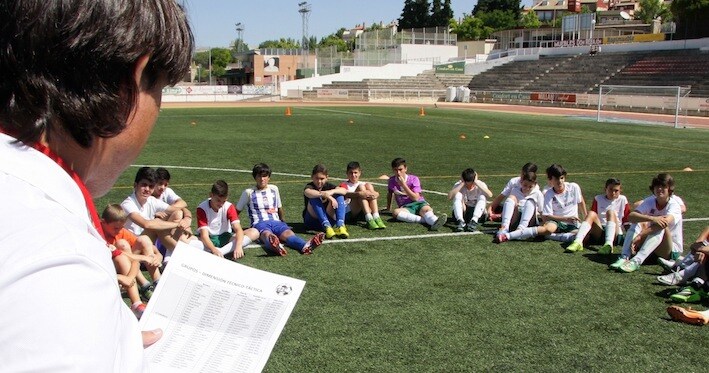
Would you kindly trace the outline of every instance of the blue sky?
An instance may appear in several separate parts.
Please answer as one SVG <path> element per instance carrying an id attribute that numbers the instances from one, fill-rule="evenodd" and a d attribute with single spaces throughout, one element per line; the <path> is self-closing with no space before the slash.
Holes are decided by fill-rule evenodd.
<path id="1" fill-rule="evenodd" d="M 228 47 L 236 38 L 235 24 L 240 22 L 244 25 L 243 38 L 250 47 L 256 48 L 261 41 L 285 38 L 292 38 L 299 41 L 302 36 L 302 20 L 298 5 L 303 0 L 179 0 L 184 3 L 194 31 L 197 47 Z M 321 38 L 335 32 L 341 27 L 352 28 L 357 24 L 365 23 L 367 25 L 381 21 L 386 24 L 400 17 L 404 0 L 308 0 L 311 7 L 308 26 L 308 35 Z M 463 17 L 463 13 L 470 14 L 478 0 L 451 0 L 455 18 Z M 523 0 L 523 4 L 527 4 L 530 0 Z"/>

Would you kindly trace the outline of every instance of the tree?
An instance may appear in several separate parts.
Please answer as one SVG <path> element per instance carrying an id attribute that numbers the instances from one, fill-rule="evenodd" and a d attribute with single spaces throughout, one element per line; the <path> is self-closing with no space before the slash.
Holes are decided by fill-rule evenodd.
<path id="1" fill-rule="evenodd" d="M 335 34 L 332 34 L 322 39 L 318 45 L 318 48 L 326 48 L 330 47 L 335 46 L 338 52 L 343 52 L 348 51 L 348 46 L 345 40 Z"/>
<path id="2" fill-rule="evenodd" d="M 259 44 L 258 48 L 261 49 L 300 49 L 301 46 L 299 42 L 291 38 L 280 38 L 280 40 L 268 40 L 263 42 Z"/>
<path id="3" fill-rule="evenodd" d="M 664 2 L 660 0 L 639 0 L 640 9 L 634 13 L 635 18 L 640 20 L 644 23 L 651 23 L 655 19 L 660 19 L 663 21 L 667 21 L 671 20 L 672 16 L 670 10 Z"/>
<path id="4" fill-rule="evenodd" d="M 520 19 L 521 15 L 521 0 L 479 0 L 473 10 L 472 15 L 475 16 L 482 12 L 487 13 L 497 10 L 504 11 L 508 11 L 512 12 L 515 19 L 515 21 Z"/>
<path id="5" fill-rule="evenodd" d="M 542 24 L 537 15 L 533 10 L 531 10 L 521 17 L 520 26 L 524 27 L 525 28 L 537 28 L 541 27 L 541 23 Z"/>
<path id="6" fill-rule="evenodd" d="M 504 11 L 499 9 L 488 12 L 480 12 L 476 17 L 481 19 L 484 25 L 491 28 L 495 31 L 511 29 L 517 27 L 518 21 L 519 18 L 515 16 L 514 12 L 510 11 Z"/>
<path id="7" fill-rule="evenodd" d="M 420 28 L 428 26 L 430 23 L 430 6 L 428 0 L 405 0 L 401 16 L 399 19 L 399 30 L 415 28 Z"/>
<path id="8" fill-rule="evenodd" d="M 239 39 L 235 39 L 233 43 L 232 51 L 235 53 L 239 53 L 247 51 L 249 51 L 249 47 L 248 46 L 243 40 Z"/>
<path id="9" fill-rule="evenodd" d="M 709 0 L 674 0 L 670 7 L 672 13 L 677 24 L 677 31 L 676 35 L 682 38 L 699 38 L 709 36 L 709 22 L 705 21 L 709 18 Z"/>
<path id="10" fill-rule="evenodd" d="M 440 0 L 433 0 L 431 8 L 431 13 L 430 26 L 436 27 L 437 26 L 445 26 L 449 24 L 449 20 L 453 18 L 453 12 L 451 8 L 451 0 L 445 0 L 442 4 Z"/>
<path id="11" fill-rule="evenodd" d="M 450 20 L 449 27 L 452 33 L 456 34 L 459 41 L 478 40 L 483 40 L 493 33 L 495 31 L 483 23 L 482 19 L 467 15 L 464 16 L 460 23 L 453 18 Z"/>

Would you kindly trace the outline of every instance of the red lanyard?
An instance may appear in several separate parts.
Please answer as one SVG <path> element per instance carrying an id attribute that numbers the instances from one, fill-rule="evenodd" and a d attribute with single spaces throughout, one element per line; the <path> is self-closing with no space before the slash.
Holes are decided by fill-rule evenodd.
<path id="1" fill-rule="evenodd" d="M 37 142 L 33 147 L 51 159 L 64 169 L 77 185 L 79 188 L 85 201 L 85 204 L 87 208 L 94 227 L 102 237 L 105 237 L 100 222 L 93 200 L 85 185 L 77 173 L 66 164 L 63 159 L 62 159 L 50 149 L 46 146 Z"/>

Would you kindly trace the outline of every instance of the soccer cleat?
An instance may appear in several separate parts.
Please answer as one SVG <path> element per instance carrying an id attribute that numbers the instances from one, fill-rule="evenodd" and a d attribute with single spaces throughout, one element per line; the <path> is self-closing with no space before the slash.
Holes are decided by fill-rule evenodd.
<path id="1" fill-rule="evenodd" d="M 567 245 L 566 251 L 569 252 L 574 253 L 579 251 L 583 251 L 583 249 L 584 249 L 582 244 L 575 241 L 568 246 Z"/>
<path id="2" fill-rule="evenodd" d="M 674 268 L 677 264 L 677 262 L 673 260 L 663 259 L 665 258 L 658 257 L 657 259 L 657 263 L 667 271 L 671 272 L 674 271 Z"/>
<path id="3" fill-rule="evenodd" d="M 678 292 L 670 296 L 670 299 L 675 302 L 688 303 L 694 303 L 698 302 L 707 297 L 707 292 L 703 288 L 704 283 L 701 279 L 695 278 L 689 285 L 684 287 Z"/>
<path id="4" fill-rule="evenodd" d="M 154 284 L 150 283 L 140 287 L 139 291 L 141 299 L 144 301 L 149 301 L 152 296 L 154 292 L 155 287 Z"/>
<path id="5" fill-rule="evenodd" d="M 381 229 L 385 229 L 386 227 L 385 223 L 384 222 L 381 217 L 379 217 L 374 219 L 380 230 Z"/>
<path id="6" fill-rule="evenodd" d="M 472 222 L 471 222 L 465 226 L 465 231 L 470 232 L 474 232 L 478 231 L 478 223 Z"/>
<path id="7" fill-rule="evenodd" d="M 308 241 L 304 247 L 301 252 L 301 254 L 308 255 L 312 254 L 313 250 L 322 244 L 325 237 L 325 233 L 321 232 L 319 232 Z"/>
<path id="8" fill-rule="evenodd" d="M 663 284 L 670 286 L 681 285 L 686 283 L 687 279 L 685 276 L 685 271 L 679 270 L 680 271 L 675 271 L 665 275 L 658 276 L 657 281 Z"/>
<path id="9" fill-rule="evenodd" d="M 145 304 L 141 303 L 131 306 L 131 309 L 136 317 L 140 320 L 146 308 Z"/>
<path id="10" fill-rule="evenodd" d="M 667 308 L 668 315 L 675 321 L 682 322 L 695 325 L 705 325 L 709 322 L 709 318 L 702 313 L 694 310 L 690 308 L 685 308 L 677 306 L 671 306 Z"/>
<path id="11" fill-rule="evenodd" d="M 637 271 L 640 267 L 640 263 L 634 260 L 629 260 L 624 263 L 618 268 L 619 271 L 625 273 L 629 273 Z"/>
<path id="12" fill-rule="evenodd" d="M 460 220 L 454 229 L 454 232 L 461 232 L 465 231 L 466 227 L 466 224 Z"/>
<path id="13" fill-rule="evenodd" d="M 611 246 L 611 254 L 621 254 L 622 250 L 622 246 Z"/>
<path id="14" fill-rule="evenodd" d="M 611 245 L 603 245 L 602 247 L 598 249 L 598 254 L 602 254 L 605 255 L 613 253 L 614 249 L 615 248 Z"/>
<path id="15" fill-rule="evenodd" d="M 325 230 L 325 238 L 330 239 L 332 239 L 336 234 L 336 233 L 332 227 L 328 226 Z"/>
<path id="16" fill-rule="evenodd" d="M 367 225 L 369 229 L 374 230 L 378 229 L 380 228 L 375 219 L 370 219 L 372 220 L 367 221 Z"/>
<path id="17" fill-rule="evenodd" d="M 349 234 L 347 231 L 346 226 L 342 225 L 343 226 L 335 227 L 334 230 L 335 234 L 338 238 L 345 239 L 349 238 Z"/>
<path id="18" fill-rule="evenodd" d="M 284 247 L 281 243 L 277 235 L 273 233 L 269 233 L 267 238 L 268 242 L 266 246 L 267 252 L 272 255 L 281 256 L 286 256 L 287 252 Z"/>
<path id="19" fill-rule="evenodd" d="M 618 270 L 621 266 L 627 262 L 629 260 L 626 258 L 618 257 L 618 259 L 608 267 L 611 269 Z"/>
<path id="20" fill-rule="evenodd" d="M 446 223 L 447 219 L 447 215 L 445 214 L 441 214 L 429 229 L 429 230 L 434 231 L 436 231 Z"/>
<path id="21" fill-rule="evenodd" d="M 488 216 L 487 212 L 483 212 L 483 213 L 479 219 L 478 219 L 477 223 L 484 223 L 491 220 L 489 214 Z"/>

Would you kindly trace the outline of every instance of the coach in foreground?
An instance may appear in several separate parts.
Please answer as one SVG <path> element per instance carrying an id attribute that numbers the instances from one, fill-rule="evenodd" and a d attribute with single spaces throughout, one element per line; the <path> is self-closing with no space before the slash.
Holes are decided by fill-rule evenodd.
<path id="1" fill-rule="evenodd" d="M 5 306 L 0 314 L 0 371 L 55 371 L 130 372 L 143 370 L 143 345 L 153 342 L 161 333 L 140 333 L 136 319 L 122 300 L 110 254 L 103 237 L 92 199 L 106 193 L 121 173 L 139 154 L 157 118 L 164 85 L 177 83 L 189 68 L 193 37 L 182 8 L 172 0 L 5 0 L 0 5 L 0 192 L 0 298 Z"/>

